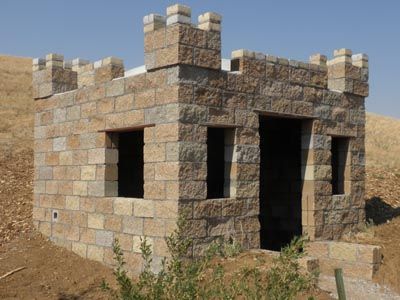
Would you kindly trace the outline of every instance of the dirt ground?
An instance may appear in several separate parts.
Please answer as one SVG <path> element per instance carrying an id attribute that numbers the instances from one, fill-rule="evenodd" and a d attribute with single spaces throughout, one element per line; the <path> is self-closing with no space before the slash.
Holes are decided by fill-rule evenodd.
<path id="1" fill-rule="evenodd" d="M 26 149 L 12 153 L 8 151 L 0 151 L 0 246 L 24 233 L 31 232 L 32 228 L 31 218 L 32 216 L 32 198 L 33 188 L 32 184 L 33 178 L 33 162 L 32 160 L 33 154 L 32 150 Z"/>
<path id="2" fill-rule="evenodd" d="M 96 262 L 83 259 L 71 252 L 54 245 L 34 231 L 31 221 L 32 211 L 33 152 L 29 149 L 19 149 L 14 152 L 0 149 L 0 276 L 20 267 L 26 268 L 5 278 L 0 280 L 0 299 L 108 299 L 108 295 L 99 289 L 103 278 L 112 283 L 113 279 L 112 270 Z"/>
<path id="3" fill-rule="evenodd" d="M 113 277 L 112 270 L 96 262 L 83 259 L 75 254 L 60 247 L 58 247 L 47 241 L 38 234 L 25 234 L 0 248 L 0 276 L 12 270 L 22 267 L 27 267 L 0 281 L 0 299 L 74 299 L 109 299 L 108 294 L 100 289 L 103 278 L 108 282 L 113 282 Z"/>

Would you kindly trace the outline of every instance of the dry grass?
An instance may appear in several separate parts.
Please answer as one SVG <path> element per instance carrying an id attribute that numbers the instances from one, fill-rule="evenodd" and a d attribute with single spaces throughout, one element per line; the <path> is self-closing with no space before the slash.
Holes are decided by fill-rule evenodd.
<path id="1" fill-rule="evenodd" d="M 367 112 L 366 125 L 366 144 L 367 164 L 371 166 L 386 167 L 400 169 L 400 120 Z"/>
<path id="2" fill-rule="evenodd" d="M 32 88 L 31 81 L 32 76 L 31 65 L 31 58 L 21 58 L 6 56 L 0 56 L 0 145 L 0 149 L 11 149 L 11 144 L 14 149 L 31 147 L 33 135 L 33 111 Z"/>

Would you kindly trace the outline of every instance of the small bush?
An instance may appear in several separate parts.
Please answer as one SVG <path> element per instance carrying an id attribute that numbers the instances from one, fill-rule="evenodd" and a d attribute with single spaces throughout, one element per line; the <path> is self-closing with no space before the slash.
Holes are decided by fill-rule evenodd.
<path id="1" fill-rule="evenodd" d="M 266 290 L 269 299 L 285 300 L 286 299 L 293 299 L 299 292 L 309 290 L 314 286 L 315 282 L 316 274 L 305 274 L 300 271 L 299 258 L 305 255 L 304 251 L 306 240 L 302 237 L 295 237 L 287 247 L 283 248 L 279 256 L 274 259 L 272 267 L 267 272 L 267 279 L 268 283 Z"/>
<path id="2" fill-rule="evenodd" d="M 125 262 L 118 240 L 114 241 L 113 248 L 116 263 L 115 274 L 118 286 L 117 290 L 111 289 L 109 285 L 104 283 L 103 288 L 109 291 L 114 298 L 126 300 L 135 299 L 158 299 L 162 300 L 173 299 L 263 299 L 284 300 L 293 299 L 300 292 L 309 290 L 314 284 L 315 275 L 301 273 L 297 259 L 304 255 L 305 238 L 296 238 L 286 247 L 282 251 L 279 256 L 273 259 L 272 266 L 267 270 L 258 267 L 242 268 L 232 274 L 226 274 L 223 265 L 213 258 L 220 257 L 232 257 L 237 255 L 241 252 L 240 244 L 233 239 L 221 240 L 212 243 L 203 257 L 189 259 L 187 254 L 192 242 L 184 235 L 186 223 L 184 218 L 179 218 L 176 230 L 166 240 L 171 257 L 162 261 L 161 271 L 156 274 L 151 271 L 152 257 L 151 248 L 144 237 L 141 244 L 141 250 L 144 266 L 137 280 L 131 280 L 124 269 Z"/>

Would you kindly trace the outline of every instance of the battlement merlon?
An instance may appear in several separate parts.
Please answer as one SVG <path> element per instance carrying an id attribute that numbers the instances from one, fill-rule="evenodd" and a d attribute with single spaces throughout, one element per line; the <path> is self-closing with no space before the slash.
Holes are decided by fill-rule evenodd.
<path id="1" fill-rule="evenodd" d="M 77 74 L 69 68 L 69 66 L 64 67 L 64 59 L 63 55 L 51 53 L 53 54 L 47 54 L 45 59 L 38 58 L 33 60 L 33 67 L 32 65 L 33 75 L 32 83 L 33 87 L 33 96 L 35 99 L 48 97 L 54 94 L 69 91 L 77 88 Z"/>
<path id="2" fill-rule="evenodd" d="M 236 71 L 256 79 L 264 78 L 277 81 L 288 82 L 295 84 L 320 88 L 327 88 L 327 68 L 323 60 L 324 56 L 319 54 L 314 57 L 313 55 L 312 63 L 308 63 L 295 60 L 291 60 L 284 58 L 243 49 L 232 51 L 231 58 L 231 71 Z"/>
<path id="3" fill-rule="evenodd" d="M 144 28 L 145 62 L 146 70 L 151 72 L 153 70 L 179 64 L 183 64 L 218 70 L 221 69 L 221 23 L 222 17 L 216 13 L 206 12 L 198 17 L 198 25 L 191 24 L 191 11 L 190 7 L 184 5 L 176 4 L 167 8 L 166 13 L 166 17 L 160 15 L 152 14 L 148 15 L 143 18 Z"/>
<path id="4" fill-rule="evenodd" d="M 57 54 L 47 54 L 46 59 L 38 58 L 34 59 L 32 68 L 33 72 L 33 91 L 35 99 L 46 98 L 54 94 L 65 92 L 88 86 L 107 82 L 120 77 L 124 77 L 124 65 L 121 59 L 114 57 L 108 57 L 90 64 L 90 61 L 77 58 L 70 61 L 64 61 L 63 55 Z"/>
<path id="5" fill-rule="evenodd" d="M 352 55 L 352 50 L 343 48 L 334 51 L 334 58 L 327 61 L 328 71 L 328 87 L 329 89 L 357 95 L 367 97 L 369 93 L 368 74 L 369 74 L 368 57 L 366 54 L 358 54 Z"/>
<path id="6" fill-rule="evenodd" d="M 334 58 L 330 60 L 324 55 L 318 53 L 310 56 L 309 62 L 303 62 L 274 56 L 244 49 L 232 51 L 231 58 L 231 71 L 237 71 L 243 74 L 257 78 L 266 76 L 269 79 L 322 88 L 353 94 L 364 97 L 368 96 L 369 87 L 368 84 L 368 56 L 365 54 L 357 54 L 353 55 L 350 49 L 340 49 L 334 51 Z"/>

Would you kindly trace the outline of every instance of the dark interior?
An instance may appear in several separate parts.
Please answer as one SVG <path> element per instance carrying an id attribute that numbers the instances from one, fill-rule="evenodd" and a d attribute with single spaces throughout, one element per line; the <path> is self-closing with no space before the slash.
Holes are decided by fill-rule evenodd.
<path id="1" fill-rule="evenodd" d="M 208 128 L 207 131 L 207 199 L 218 198 L 224 198 L 224 175 L 225 161 L 224 157 L 225 147 L 225 136 L 223 128 Z"/>
<path id="2" fill-rule="evenodd" d="M 261 248 L 278 251 L 289 243 L 294 237 L 302 234 L 301 217 L 301 191 L 302 187 L 301 170 L 301 131 L 302 121 L 297 119 L 278 118 L 270 117 L 260 117 L 260 148 L 261 152 L 260 173 L 260 218 L 261 230 L 260 235 Z"/>
<path id="3" fill-rule="evenodd" d="M 119 155 L 118 164 L 118 196 L 122 197 L 143 198 L 144 194 L 143 184 L 144 186 L 144 173 L 143 175 L 144 165 L 143 151 L 144 141 L 143 130 L 138 131 L 119 133 L 118 142 Z"/>
<path id="4" fill-rule="evenodd" d="M 345 173 L 346 160 L 348 144 L 348 139 L 341 137 L 332 137 L 331 150 L 332 179 L 332 192 L 334 195 L 341 194 L 345 193 L 344 187 Z"/>

